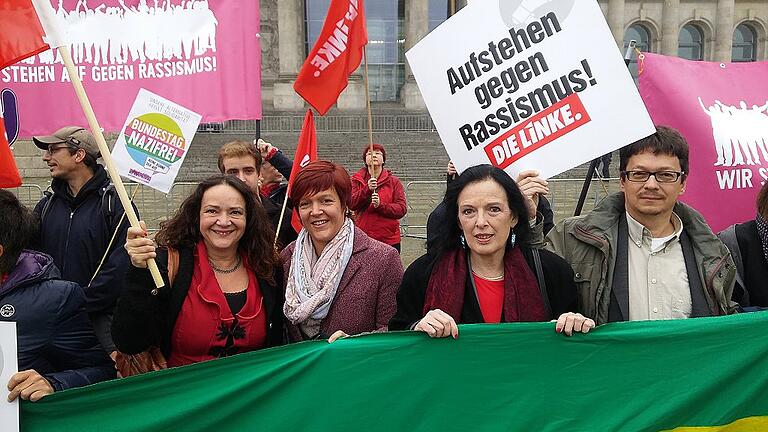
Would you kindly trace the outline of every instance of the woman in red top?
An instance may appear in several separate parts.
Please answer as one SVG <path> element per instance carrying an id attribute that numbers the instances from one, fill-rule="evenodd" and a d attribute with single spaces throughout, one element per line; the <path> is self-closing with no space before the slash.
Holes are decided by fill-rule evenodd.
<path id="1" fill-rule="evenodd" d="M 444 202 L 447 208 L 437 225 L 441 231 L 427 246 L 431 253 L 418 258 L 406 271 L 397 296 L 397 312 L 389 324 L 390 331 L 410 329 L 425 332 L 432 337 L 458 337 L 457 323 L 490 323 L 558 320 L 556 331 L 569 335 L 574 331 L 587 333 L 595 325 L 593 321 L 573 312 L 577 306 L 577 293 L 572 269 L 561 257 L 544 250 L 532 250 L 527 243 L 530 236 L 529 215 L 536 216 L 536 205 L 533 199 L 526 199 L 512 178 L 502 170 L 488 165 L 481 165 L 468 169 L 449 185 Z"/>
<path id="2" fill-rule="evenodd" d="M 379 144 L 373 144 L 373 152 L 370 146 L 366 146 L 363 151 L 363 160 L 367 165 L 351 176 L 352 188 L 352 194 L 350 200 L 350 209 L 357 213 L 355 224 L 370 237 L 392 246 L 399 251 L 401 241 L 399 220 L 404 217 L 407 211 L 407 205 L 403 186 L 399 179 L 388 170 L 384 169 L 386 154 L 384 147 Z"/>
<path id="3" fill-rule="evenodd" d="M 234 176 L 215 176 L 200 183 L 194 193 L 186 199 L 175 216 L 163 224 L 156 237 L 159 251 L 144 229 L 132 228 L 128 230 L 126 245 L 132 265 L 126 276 L 124 289 L 115 312 L 113 327 L 115 342 L 120 351 L 127 354 L 138 353 L 158 344 L 170 367 L 223 357 L 283 343 L 283 303 L 277 269 L 278 259 L 273 246 L 274 233 L 262 207 L 256 203 L 247 186 Z M 156 258 L 167 285 L 153 294 L 154 285 L 146 264 L 148 258 Z M 178 252 L 178 267 L 172 282 L 168 280 L 169 248 Z"/>

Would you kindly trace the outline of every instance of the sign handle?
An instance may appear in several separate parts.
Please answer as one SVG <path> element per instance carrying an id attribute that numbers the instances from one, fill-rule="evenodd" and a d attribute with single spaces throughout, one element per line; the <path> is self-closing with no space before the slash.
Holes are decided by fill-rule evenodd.
<path id="1" fill-rule="evenodd" d="M 63 60 L 78 99 L 86 117 L 90 128 L 95 138 L 109 175 L 114 185 L 121 203 L 132 227 L 140 227 L 139 221 L 124 185 L 115 165 L 108 147 L 91 105 L 74 64 L 68 46 L 64 45 L 57 48 Z M 151 291 L 153 295 L 157 295 L 157 290 L 165 285 L 156 263 L 154 259 L 149 259 L 147 263 L 153 279 L 156 288 Z"/>

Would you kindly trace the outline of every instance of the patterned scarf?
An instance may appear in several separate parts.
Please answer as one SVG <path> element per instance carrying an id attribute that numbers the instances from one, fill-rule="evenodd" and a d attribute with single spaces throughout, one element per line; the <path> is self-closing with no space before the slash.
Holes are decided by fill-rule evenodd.
<path id="1" fill-rule="evenodd" d="M 524 257 L 518 246 L 505 251 L 504 260 L 504 293 L 502 322 L 530 322 L 545 321 L 551 318 L 547 314 L 536 277 Z M 466 253 L 462 248 L 444 253 L 433 268 L 426 291 L 423 311 L 424 315 L 430 310 L 439 308 L 451 316 L 460 324 L 470 269 L 467 264 Z"/>
<path id="2" fill-rule="evenodd" d="M 760 238 L 763 252 L 766 262 L 768 262 L 768 221 L 761 215 L 759 213 L 755 219 L 759 238 Z"/>
<path id="3" fill-rule="evenodd" d="M 302 229 L 297 238 L 292 256 L 285 296 L 284 313 L 293 325 L 299 325 L 303 333 L 310 337 L 315 337 L 320 331 L 320 324 L 327 315 L 353 250 L 354 225 L 350 218 L 346 218 L 343 226 L 333 239 L 326 245 L 318 258 L 310 237 L 307 233 L 306 229 Z"/>

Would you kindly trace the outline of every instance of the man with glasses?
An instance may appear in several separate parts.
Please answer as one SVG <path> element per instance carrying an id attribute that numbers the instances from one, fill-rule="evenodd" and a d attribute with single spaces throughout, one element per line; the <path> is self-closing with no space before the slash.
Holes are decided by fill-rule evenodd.
<path id="1" fill-rule="evenodd" d="M 678 197 L 685 191 L 688 168 L 688 144 L 676 130 L 658 125 L 656 133 L 620 150 L 621 192 L 609 195 L 590 214 L 561 220 L 546 237 L 546 247 L 566 259 L 573 267 L 579 292 L 581 312 L 600 324 L 617 321 L 673 319 L 730 314 L 736 310 L 736 304 L 730 301 L 735 278 L 735 267 L 729 251 L 712 232 L 702 216 L 694 209 L 678 201 Z"/>
<path id="2" fill-rule="evenodd" d="M 44 151 L 42 159 L 48 166 L 52 177 L 51 190 L 35 207 L 35 212 L 41 217 L 39 249 L 52 257 L 61 274 L 62 279 L 77 283 L 85 289 L 86 308 L 100 342 L 108 354 L 116 351 L 111 336 L 111 316 L 122 285 L 121 280 L 129 264 L 127 253 L 122 246 L 125 242 L 128 222 L 122 220 L 123 210 L 104 168 L 97 163 L 100 153 L 92 133 L 81 127 L 69 126 L 59 130 L 52 135 L 33 138 L 35 145 Z"/>

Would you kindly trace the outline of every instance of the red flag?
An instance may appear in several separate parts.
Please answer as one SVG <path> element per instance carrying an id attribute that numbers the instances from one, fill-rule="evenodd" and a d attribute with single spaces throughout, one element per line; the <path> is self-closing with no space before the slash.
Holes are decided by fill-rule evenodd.
<path id="1" fill-rule="evenodd" d="M 20 186 L 22 182 L 12 153 L 6 137 L 3 118 L 0 115 L 0 188 L 10 188 Z"/>
<path id="2" fill-rule="evenodd" d="M 0 0 L 0 37 L 0 69 L 14 64 L 26 58 L 47 50 L 49 46 L 42 40 L 45 33 L 38 18 L 36 11 L 31 0 Z"/>
<path id="3" fill-rule="evenodd" d="M 313 114 L 311 109 L 306 113 L 301 133 L 299 139 L 293 163 L 290 177 L 287 188 L 287 193 L 289 196 L 295 179 L 297 175 L 307 164 L 318 159 L 317 154 L 317 144 L 316 133 Z M 297 211 L 293 211 L 291 223 L 297 233 L 303 228 Z"/>
<path id="4" fill-rule="evenodd" d="M 363 48 L 368 43 L 363 0 L 332 0 L 319 38 L 303 65 L 294 84 L 295 91 L 317 110 L 320 115 L 324 115 L 336 101 L 343 90 L 347 87 L 349 75 L 357 69 L 363 57 Z"/>

